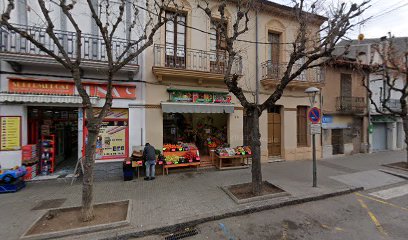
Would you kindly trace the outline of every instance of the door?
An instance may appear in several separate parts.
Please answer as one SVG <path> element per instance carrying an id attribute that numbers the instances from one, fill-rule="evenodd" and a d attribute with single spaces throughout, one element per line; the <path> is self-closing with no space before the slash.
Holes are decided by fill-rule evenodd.
<path id="1" fill-rule="evenodd" d="M 280 107 L 276 106 L 268 110 L 268 156 L 280 156 L 281 154 L 281 120 Z"/>
<path id="2" fill-rule="evenodd" d="M 387 148 L 387 130 L 386 123 L 376 123 L 372 126 L 374 126 L 373 136 L 372 147 L 373 151 L 379 151 L 386 150 Z"/>
<path id="3" fill-rule="evenodd" d="M 351 74 L 346 74 L 342 73 L 341 76 L 340 97 L 341 95 L 340 105 L 340 109 L 344 111 L 351 111 L 352 109 L 352 98 L 351 100 L 352 94 L 352 81 Z"/>
<path id="4" fill-rule="evenodd" d="M 173 20 L 167 22 L 165 26 L 165 35 L 166 33 L 165 39 L 166 67 L 177 68 L 186 68 L 186 26 L 186 16 L 180 13 L 177 17 L 174 17 L 175 13 L 168 11 L 166 14 L 166 18 Z"/>
<path id="5" fill-rule="evenodd" d="M 280 56 L 280 35 L 281 34 L 269 32 L 271 33 L 268 33 L 268 42 L 270 43 L 268 51 L 268 65 L 267 70 L 268 78 L 271 78 L 277 80 L 280 78 L 279 68 Z"/>
<path id="6" fill-rule="evenodd" d="M 344 146 L 343 133 L 343 129 L 333 129 L 332 132 L 332 141 L 333 155 L 342 154 L 344 153 Z"/>

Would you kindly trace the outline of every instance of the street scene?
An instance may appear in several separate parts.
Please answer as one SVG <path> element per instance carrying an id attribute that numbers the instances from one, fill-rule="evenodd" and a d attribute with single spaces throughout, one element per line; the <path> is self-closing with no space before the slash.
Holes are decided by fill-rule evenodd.
<path id="1" fill-rule="evenodd" d="M 408 5 L 405 1 L 353 0 L 323 1 L 315 0 L 139 0 L 89 0 L 85 1 L 63 0 L 13 1 L 0 1 L 0 210 L 0 239 L 138 239 L 142 240 L 215 239 L 237 240 L 243 239 L 406 239 L 408 214 L 408 40 L 406 28 Z"/>

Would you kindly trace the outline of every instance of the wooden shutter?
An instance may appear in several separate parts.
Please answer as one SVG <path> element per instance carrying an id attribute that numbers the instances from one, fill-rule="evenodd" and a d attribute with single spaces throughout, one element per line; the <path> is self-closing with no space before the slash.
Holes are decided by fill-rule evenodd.
<path id="1" fill-rule="evenodd" d="M 300 146 L 307 146 L 307 107 L 302 106 L 298 106 L 300 107 L 297 107 L 297 145 Z"/>

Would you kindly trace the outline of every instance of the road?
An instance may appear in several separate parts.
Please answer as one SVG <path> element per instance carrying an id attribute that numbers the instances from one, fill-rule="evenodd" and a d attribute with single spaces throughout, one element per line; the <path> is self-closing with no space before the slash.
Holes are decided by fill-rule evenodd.
<path id="1" fill-rule="evenodd" d="M 193 240 L 216 239 L 237 240 L 252 239 L 250 240 L 273 239 L 287 240 L 294 239 L 328 239 L 332 240 L 357 239 L 407 239 L 408 231 L 407 225 L 408 219 L 408 181 L 366 191 L 309 203 L 270 210 L 252 214 L 209 222 L 196 226 L 199 234 L 184 239 Z M 155 240 L 164 239 L 168 234 L 158 236 L 149 236 L 138 240 Z"/>

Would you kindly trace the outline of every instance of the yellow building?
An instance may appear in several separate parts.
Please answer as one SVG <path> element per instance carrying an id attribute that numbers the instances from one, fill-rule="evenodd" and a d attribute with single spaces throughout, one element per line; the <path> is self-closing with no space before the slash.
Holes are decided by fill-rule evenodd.
<path id="1" fill-rule="evenodd" d="M 183 14 L 179 15 L 176 21 L 167 23 L 154 38 L 154 45 L 145 52 L 143 79 L 146 83 L 145 94 L 145 104 L 136 107 L 144 109 L 145 117 L 145 140 L 158 148 L 169 142 L 186 141 L 195 141 L 201 146 L 205 140 L 197 136 L 198 131 L 209 136 L 213 134 L 222 138 L 233 147 L 245 144 L 245 136 L 249 129 L 245 128 L 245 113 L 239 102 L 227 89 L 223 81 L 226 59 L 225 53 L 216 49 L 223 43 L 212 22 L 220 20 L 215 17 L 210 20 L 202 10 L 198 9 L 196 1 L 179 0 L 179 4 L 183 7 Z M 264 101 L 272 92 L 284 70 L 291 50 L 291 45 L 286 44 L 294 41 L 298 25 L 293 13 L 293 8 L 266 1 L 259 0 L 259 13 L 250 12 L 249 31 L 239 38 L 253 43 L 238 41 L 236 47 L 240 52 L 240 57 L 234 64 L 233 70 L 241 75 L 239 83 L 250 101 L 254 101 L 254 93 L 258 79 L 260 83 L 260 100 Z M 314 86 L 321 88 L 322 84 L 320 71 L 313 69 L 304 73 L 288 86 L 282 98 L 277 102 L 278 106 L 263 113 L 260 120 L 262 162 L 271 159 L 283 159 L 290 160 L 311 158 L 311 139 L 308 128 L 307 109 L 310 105 L 309 98 L 304 92 L 307 87 Z M 230 33 L 236 8 L 232 5 L 228 5 L 226 14 L 230 20 L 226 23 Z M 324 18 L 315 15 L 310 23 L 311 29 L 317 31 Z M 217 14 L 217 1 L 211 1 L 210 6 L 216 17 Z M 267 44 L 258 44 L 258 59 L 255 42 L 274 43 L 274 48 Z M 204 147 L 199 147 L 202 155 L 209 153 Z M 318 157 L 321 151 L 320 141 L 318 141 Z M 170 16 L 174 14 L 170 9 L 165 15 Z M 255 33 L 258 28 L 258 37 Z"/>

